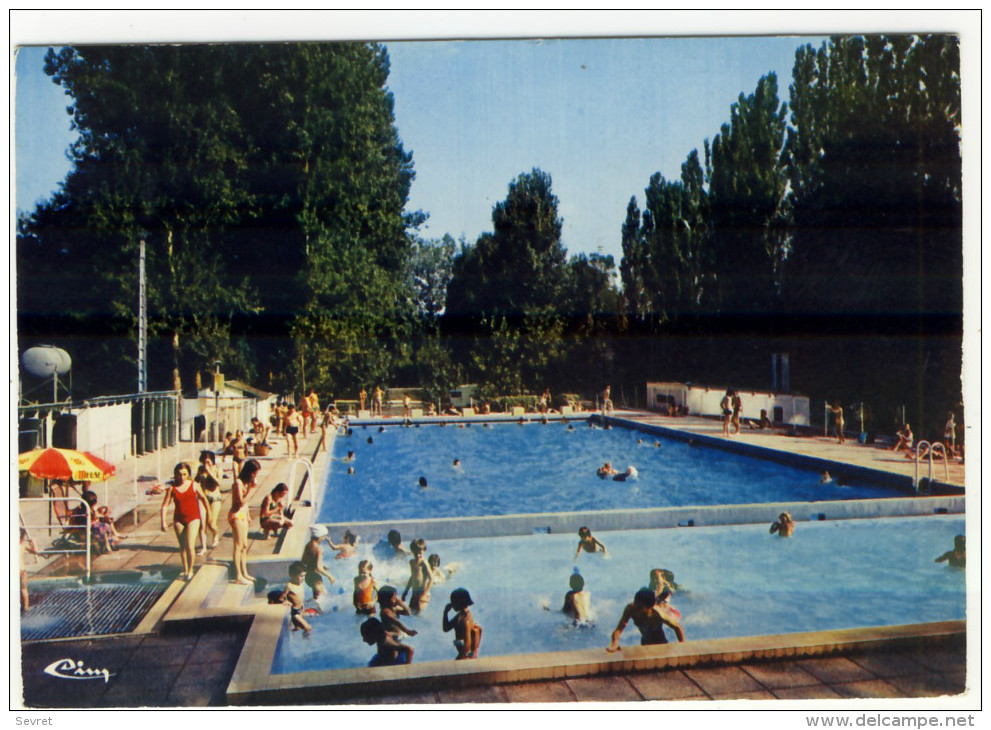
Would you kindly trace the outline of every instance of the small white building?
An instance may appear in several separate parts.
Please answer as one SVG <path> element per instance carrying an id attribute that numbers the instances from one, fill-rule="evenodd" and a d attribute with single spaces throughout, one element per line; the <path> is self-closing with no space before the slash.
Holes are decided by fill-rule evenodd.
<path id="1" fill-rule="evenodd" d="M 689 415 L 706 416 L 721 416 L 720 403 L 728 388 L 692 384 L 662 383 L 646 383 L 647 409 L 666 412 L 673 406 L 685 409 Z M 761 410 L 766 410 L 769 418 L 777 425 L 809 426 L 809 398 L 805 396 L 737 389 L 743 405 L 742 418 L 759 419 Z"/>
<path id="2" fill-rule="evenodd" d="M 277 401 L 277 395 L 248 385 L 240 381 L 224 379 L 216 391 L 212 386 L 201 387 L 192 397 L 184 397 L 182 403 L 182 441 L 190 438 L 191 430 L 195 431 L 195 439 L 199 441 L 204 439 L 219 440 L 218 435 L 238 429 L 246 430 L 250 428 L 251 418 L 256 417 L 267 425 Z M 218 430 L 212 430 L 215 423 Z"/>

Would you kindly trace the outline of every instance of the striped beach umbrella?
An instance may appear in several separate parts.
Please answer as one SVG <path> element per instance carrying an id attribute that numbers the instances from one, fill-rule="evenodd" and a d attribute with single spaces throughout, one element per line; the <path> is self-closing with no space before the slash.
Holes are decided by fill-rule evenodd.
<path id="1" fill-rule="evenodd" d="M 90 453 L 67 449 L 52 448 L 40 449 L 40 448 L 18 455 L 18 472 L 26 471 L 36 478 L 81 481 L 104 481 L 114 475 L 117 467 Z"/>

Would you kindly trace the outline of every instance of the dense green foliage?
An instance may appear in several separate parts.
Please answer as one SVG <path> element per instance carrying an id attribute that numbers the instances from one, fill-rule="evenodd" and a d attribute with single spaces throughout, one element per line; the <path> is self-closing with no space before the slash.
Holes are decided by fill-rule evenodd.
<path id="1" fill-rule="evenodd" d="M 311 387 L 344 397 L 375 384 L 422 387 L 439 402 L 458 383 L 477 382 L 488 397 L 526 398 L 549 387 L 591 396 L 609 382 L 618 401 L 641 405 L 644 380 L 683 380 L 766 390 L 772 353 L 790 353 L 793 388 L 819 398 L 868 404 L 876 428 L 890 428 L 895 408 L 905 404 L 919 434 L 933 428 L 960 401 L 962 268 L 959 48 L 952 36 L 839 37 L 797 50 L 787 103 L 779 97 L 778 77 L 771 72 L 729 106 L 727 123 L 686 157 L 677 180 L 651 174 L 641 199 L 631 196 L 620 231 L 623 258 L 567 253 L 550 173 L 537 169 L 519 174 L 492 210 L 492 229 L 474 241 L 424 240 L 415 233 L 424 215 L 405 211 L 414 167 L 394 125 L 386 51 L 376 44 L 301 44 L 68 48 L 47 58 L 47 72 L 73 96 L 72 121 L 80 133 L 69 178 L 55 196 L 19 222 L 18 303 L 21 340 L 53 338 L 71 350 L 90 392 L 114 390 L 134 376 L 137 241 L 148 241 L 153 387 L 166 387 L 222 359 L 226 370 L 278 391 Z"/>

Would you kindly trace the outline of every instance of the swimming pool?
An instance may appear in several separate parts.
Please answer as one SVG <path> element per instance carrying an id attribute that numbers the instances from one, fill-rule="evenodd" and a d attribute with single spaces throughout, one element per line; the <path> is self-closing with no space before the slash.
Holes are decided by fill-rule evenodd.
<path id="1" fill-rule="evenodd" d="M 428 518 L 703 505 L 840 500 L 903 496 L 901 489 L 858 482 L 821 484 L 818 472 L 659 437 L 646 431 L 626 428 L 590 428 L 585 421 L 551 423 L 436 425 L 353 428 L 352 436 L 336 437 L 317 522 Z M 630 464 L 638 468 L 639 478 L 623 482 L 599 479 L 594 472 L 607 460 L 621 472 Z M 420 475 L 427 479 L 427 489 L 417 486 Z M 349 451 L 355 451 L 354 462 L 343 461 Z"/>
<path id="2" fill-rule="evenodd" d="M 800 523 L 790 540 L 769 536 L 766 525 L 604 532 L 595 534 L 608 547 L 608 556 L 583 554 L 574 562 L 577 536 L 564 534 L 431 541 L 427 551 L 440 553 L 444 566 L 459 568 L 445 584 L 435 586 L 431 603 L 422 615 L 403 619 L 419 635 L 405 640 L 416 649 L 415 663 L 455 658 L 451 635 L 441 632 L 441 616 L 451 588 L 468 587 L 475 602 L 471 612 L 483 627 L 482 656 L 600 648 L 604 648 L 623 608 L 654 567 L 670 568 L 683 588 L 670 602 L 681 611 L 687 640 L 692 640 L 942 621 L 965 617 L 965 572 L 932 562 L 964 529 L 963 515 L 932 516 Z M 271 671 L 278 674 L 365 666 L 374 651 L 361 641 L 351 601 L 351 581 L 359 558 L 372 558 L 378 583 L 403 587 L 409 571 L 404 560 L 379 561 L 370 548 L 363 548 L 358 558 L 328 562 L 339 581 L 324 602 L 325 613 L 312 619 L 314 630 L 309 638 L 282 630 Z M 573 568 L 577 567 L 585 579 L 594 618 L 590 625 L 576 627 L 559 611 Z M 636 645 L 640 638 L 631 623 L 623 637 L 623 646 Z"/>

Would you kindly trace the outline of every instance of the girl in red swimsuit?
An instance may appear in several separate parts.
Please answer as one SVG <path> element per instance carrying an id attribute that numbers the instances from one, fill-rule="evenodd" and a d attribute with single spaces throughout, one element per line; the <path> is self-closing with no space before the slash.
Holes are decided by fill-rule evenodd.
<path id="1" fill-rule="evenodd" d="M 180 462 L 175 467 L 173 480 L 165 495 L 161 509 L 161 531 L 166 532 L 166 512 L 170 503 L 174 504 L 173 526 L 178 541 L 184 580 L 191 580 L 193 573 L 196 541 L 198 537 L 202 514 L 208 513 L 209 506 L 205 496 L 198 485 L 191 478 L 192 469 L 188 463 Z"/>

